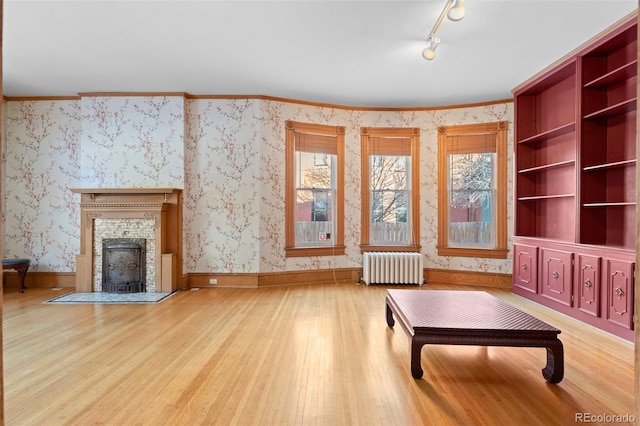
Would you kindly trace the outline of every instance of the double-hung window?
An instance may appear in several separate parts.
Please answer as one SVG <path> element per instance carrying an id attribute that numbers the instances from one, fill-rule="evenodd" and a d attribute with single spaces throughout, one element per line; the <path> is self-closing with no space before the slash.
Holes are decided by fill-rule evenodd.
<path id="1" fill-rule="evenodd" d="M 507 122 L 439 127 L 438 205 L 438 254 L 448 256 L 460 256 L 494 258 L 506 258 L 507 253 L 506 222 L 506 195 L 507 175 L 506 158 Z"/>
<path id="2" fill-rule="evenodd" d="M 419 128 L 361 128 L 362 177 L 362 222 L 361 251 L 419 251 L 419 175 Z"/>
<path id="3" fill-rule="evenodd" d="M 344 255 L 344 196 L 343 192 L 344 182 L 344 127 L 286 121 L 286 255 L 291 257 L 295 256 Z"/>

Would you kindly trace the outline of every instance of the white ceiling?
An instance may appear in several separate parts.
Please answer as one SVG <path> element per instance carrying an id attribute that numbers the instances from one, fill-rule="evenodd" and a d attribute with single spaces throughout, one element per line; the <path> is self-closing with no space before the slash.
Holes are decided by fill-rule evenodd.
<path id="1" fill-rule="evenodd" d="M 194 95 L 261 95 L 348 106 L 377 107 L 447 106 L 512 98 L 512 89 L 637 8 L 639 0 L 466 0 L 466 17 L 457 23 L 445 19 L 437 33 L 441 40 L 435 61 L 426 61 L 421 55 L 426 39 L 447 0 L 413 1 L 325 1 L 303 0 L 277 1 L 190 1 L 4 0 L 3 65 L 3 90 L 5 96 L 71 96 L 88 92 L 184 92 Z"/>

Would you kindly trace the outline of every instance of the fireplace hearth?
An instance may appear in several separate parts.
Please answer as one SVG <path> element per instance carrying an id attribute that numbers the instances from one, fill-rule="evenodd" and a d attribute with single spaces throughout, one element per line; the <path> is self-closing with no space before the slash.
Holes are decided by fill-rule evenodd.
<path id="1" fill-rule="evenodd" d="M 102 257 L 103 261 L 102 274 L 102 291 L 110 293 L 132 293 L 145 292 L 146 270 L 146 240 L 137 238 L 110 238 L 102 240 Z"/>

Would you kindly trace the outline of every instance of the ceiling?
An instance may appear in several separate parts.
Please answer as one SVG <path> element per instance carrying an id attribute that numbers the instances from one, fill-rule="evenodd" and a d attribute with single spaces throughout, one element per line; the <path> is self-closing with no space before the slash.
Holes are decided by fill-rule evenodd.
<path id="1" fill-rule="evenodd" d="M 639 0 L 467 0 L 465 19 L 455 22 L 445 19 L 436 34 L 442 39 L 435 59 L 429 62 L 421 57 L 428 36 L 447 0 L 413 1 L 330 1 L 299 0 L 279 1 L 190 1 L 4 0 L 3 65 L 3 92 L 8 97 L 72 96 L 89 92 L 185 92 L 192 95 L 260 95 L 356 107 L 414 107 L 443 106 L 511 99 L 512 89 L 636 9 Z"/>

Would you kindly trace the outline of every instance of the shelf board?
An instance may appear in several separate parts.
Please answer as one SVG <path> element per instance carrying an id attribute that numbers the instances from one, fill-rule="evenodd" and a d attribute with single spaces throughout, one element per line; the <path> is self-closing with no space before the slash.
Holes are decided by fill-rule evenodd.
<path id="1" fill-rule="evenodd" d="M 527 143 L 533 143 L 538 142 L 542 140 L 551 138 L 570 133 L 575 131 L 576 122 L 571 122 L 559 127 L 528 137 L 518 141 L 518 143 L 522 144 Z"/>
<path id="2" fill-rule="evenodd" d="M 599 110 L 586 115 L 582 118 L 587 119 L 595 119 L 606 118 L 622 114 L 636 110 L 636 97 L 619 103 Z"/>
<path id="3" fill-rule="evenodd" d="M 636 165 L 636 159 L 630 159 L 632 160 L 627 160 L 615 162 L 605 163 L 589 166 L 584 167 L 582 171 L 593 171 L 613 168 L 627 166 Z"/>
<path id="4" fill-rule="evenodd" d="M 587 203 L 583 204 L 583 207 L 591 208 L 608 207 L 616 207 L 635 206 L 637 202 L 601 202 L 599 203 Z"/>
<path id="5" fill-rule="evenodd" d="M 520 197 L 519 196 L 518 201 L 534 201 L 551 199 L 568 198 L 575 197 L 575 194 L 556 194 L 554 195 L 544 195 L 532 196 Z"/>
<path id="6" fill-rule="evenodd" d="M 574 165 L 576 160 L 566 160 L 560 162 L 552 163 L 538 166 L 519 170 L 518 173 L 523 174 L 539 172 L 551 169 Z"/>
<path id="7" fill-rule="evenodd" d="M 596 88 L 605 87 L 612 84 L 624 81 L 637 75 L 637 58 L 629 63 L 598 77 L 591 81 L 584 84 L 584 88 Z"/>

